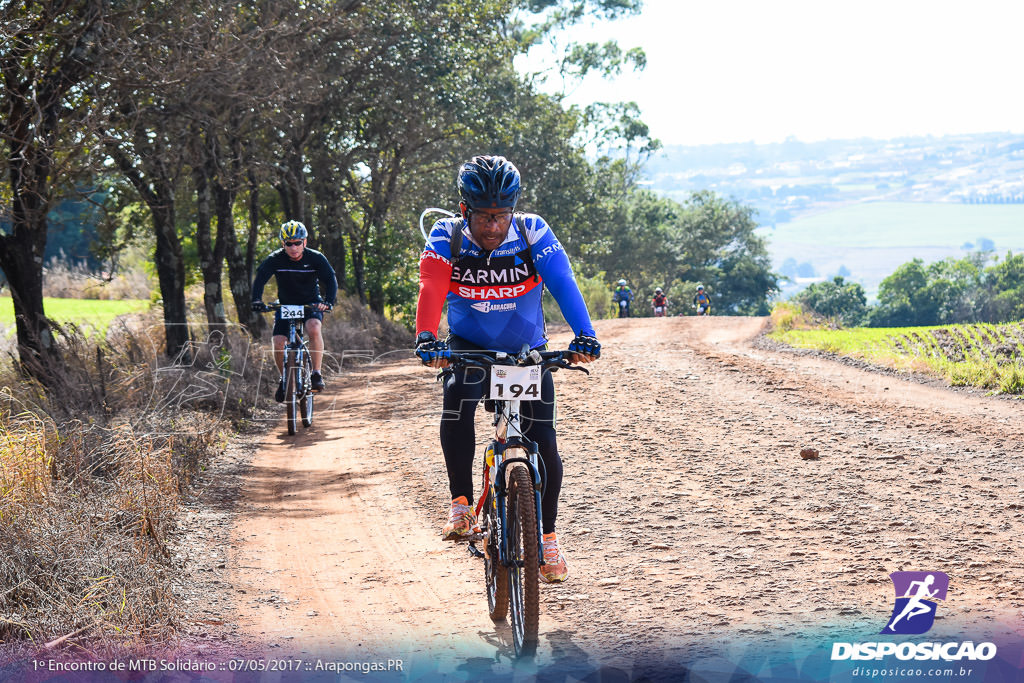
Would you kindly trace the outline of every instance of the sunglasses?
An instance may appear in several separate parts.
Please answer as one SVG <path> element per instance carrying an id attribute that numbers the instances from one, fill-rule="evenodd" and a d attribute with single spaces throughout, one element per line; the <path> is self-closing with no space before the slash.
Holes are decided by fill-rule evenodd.
<path id="1" fill-rule="evenodd" d="M 304 245 L 302 240 L 298 241 L 287 241 L 283 244 L 287 247 L 291 247 L 300 246 Z"/>
<path id="2" fill-rule="evenodd" d="M 502 212 L 494 214 L 489 214 L 481 212 L 470 212 L 470 220 L 474 221 L 480 224 L 486 225 L 491 222 L 497 222 L 499 225 L 510 221 L 514 213 L 510 211 L 508 212 Z"/>

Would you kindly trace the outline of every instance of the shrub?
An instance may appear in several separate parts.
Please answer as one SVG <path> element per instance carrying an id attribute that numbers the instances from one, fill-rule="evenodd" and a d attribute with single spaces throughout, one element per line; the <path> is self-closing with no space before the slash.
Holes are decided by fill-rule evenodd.
<path id="1" fill-rule="evenodd" d="M 577 275 L 576 280 L 589 312 L 592 320 L 605 319 L 614 317 L 614 312 L 611 305 L 612 288 L 605 282 L 605 272 L 600 272 L 590 278 Z M 545 288 L 543 303 L 545 320 L 550 323 L 557 323 L 564 322 L 564 318 L 556 301 Z"/>

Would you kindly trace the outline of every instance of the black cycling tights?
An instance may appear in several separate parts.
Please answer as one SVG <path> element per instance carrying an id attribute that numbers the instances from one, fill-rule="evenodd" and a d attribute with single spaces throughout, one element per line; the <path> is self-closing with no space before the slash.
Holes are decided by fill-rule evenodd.
<path id="1" fill-rule="evenodd" d="M 475 412 L 486 386 L 484 371 L 473 367 L 447 378 L 444 388 L 443 410 L 440 431 L 440 439 L 446 463 L 452 499 L 465 495 L 471 506 L 475 506 L 473 495 L 473 481 L 480 473 L 482 465 L 474 467 L 475 441 Z M 542 379 L 541 401 L 521 402 L 521 424 L 525 437 L 538 443 L 538 448 L 543 464 L 542 473 L 545 479 L 545 489 L 542 499 L 543 533 L 554 532 L 558 501 L 563 475 L 562 463 L 558 451 L 554 424 L 555 400 L 553 379 L 549 370 Z M 473 346 L 466 343 L 458 346 L 453 339 L 452 350 L 470 350 L 464 346 Z"/>

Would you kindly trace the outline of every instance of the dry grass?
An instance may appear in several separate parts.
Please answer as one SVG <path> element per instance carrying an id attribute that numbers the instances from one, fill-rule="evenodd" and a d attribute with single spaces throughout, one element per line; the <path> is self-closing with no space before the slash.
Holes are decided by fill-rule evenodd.
<path id="1" fill-rule="evenodd" d="M 44 297 L 112 300 L 131 299 L 148 299 L 155 286 L 154 279 L 139 266 L 104 276 L 92 272 L 83 264 L 76 264 L 54 259 L 50 261 L 43 271 Z"/>
<path id="2" fill-rule="evenodd" d="M 128 424 L 109 429 L 78 423 L 62 425 L 60 439 L 43 438 L 50 444 L 37 453 L 4 452 L 5 463 L 15 472 L 0 498 L 0 514 L 5 532 L 0 538 L 0 586 L 8 587 L 0 597 L 0 641 L 28 639 L 38 644 L 78 631 L 80 643 L 92 648 L 130 647 L 141 643 L 165 641 L 172 636 L 175 608 L 170 589 L 172 571 L 166 551 L 166 536 L 173 528 L 173 516 L 178 504 L 178 484 L 169 450 L 137 437 Z M 38 425 L 41 434 L 56 433 L 55 425 Z M 9 422 L 0 427 L 9 433 L 19 427 Z"/>
<path id="3" fill-rule="evenodd" d="M 164 355 L 162 319 L 150 314 L 117 320 L 102 340 L 88 337 L 71 324 L 54 328 L 65 362 L 48 389 L 21 373 L 13 363 L 0 373 L 0 577 L 0 648 L 22 647 L 25 642 L 37 645 L 71 635 L 62 645 L 89 653 L 126 653 L 174 642 L 184 612 L 171 589 L 183 574 L 166 548 L 178 530 L 179 511 L 198 473 L 220 453 L 234 426 L 253 417 L 257 397 L 267 395 L 269 377 L 261 378 L 268 342 L 254 343 L 236 326 L 223 337 L 203 338 L 200 325 L 190 327 L 190 344 L 176 360 Z M 367 311 L 354 300 L 342 300 L 324 326 L 329 350 L 366 350 L 375 355 L 411 345 L 409 331 Z"/>
<path id="4" fill-rule="evenodd" d="M 134 328 L 123 325 L 100 345 L 70 327 L 57 328 L 65 363 L 49 390 L 11 369 L 0 380 L 0 472 L 0 638 L 0 644 L 26 640 L 40 644 L 75 632 L 68 644 L 94 651 L 124 651 L 173 639 L 178 611 L 171 588 L 177 571 L 167 550 L 168 537 L 175 533 L 180 503 L 196 473 L 219 452 L 231 420 L 245 417 L 245 401 L 234 410 L 227 409 L 233 392 L 245 392 L 246 372 L 238 372 L 204 395 L 188 387 L 205 386 L 224 369 L 211 369 L 212 345 L 201 342 L 193 344 L 194 362 L 186 367 L 173 366 L 163 355 L 160 342 L 149 334 L 162 326 L 137 321 Z M 161 401 L 178 393 L 177 402 Z M 245 342 L 237 348 L 250 353 Z"/>
<path id="5" fill-rule="evenodd" d="M 398 349 L 411 349 L 413 345 L 413 333 L 401 326 L 374 313 L 360 304 L 357 298 L 340 296 L 332 313 L 325 319 L 323 332 L 327 349 L 337 354 L 345 350 L 367 350 L 377 355 Z"/>

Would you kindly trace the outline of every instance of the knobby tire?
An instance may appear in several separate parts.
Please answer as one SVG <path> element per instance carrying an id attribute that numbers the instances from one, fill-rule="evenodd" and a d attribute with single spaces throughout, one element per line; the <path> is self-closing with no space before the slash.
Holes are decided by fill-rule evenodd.
<path id="1" fill-rule="evenodd" d="M 307 428 L 311 426 L 313 421 L 313 407 L 314 395 L 310 388 L 311 376 L 311 364 L 307 354 L 304 361 L 304 371 L 305 375 L 303 385 L 303 394 L 299 404 L 302 420 L 302 425 Z"/>
<path id="2" fill-rule="evenodd" d="M 296 431 L 297 401 L 296 392 L 297 368 L 294 357 L 294 350 L 289 350 L 286 360 L 285 369 L 286 383 L 285 392 L 286 414 L 287 430 L 289 435 L 294 435 Z"/>
<path id="3" fill-rule="evenodd" d="M 503 621 L 508 613 L 509 601 L 509 593 L 508 574 L 505 568 L 500 564 L 499 553 L 500 539 L 497 532 L 497 511 L 494 500 L 493 493 L 488 493 L 483 509 L 484 523 L 487 534 L 484 554 L 485 584 L 488 602 L 489 617 L 495 621 Z"/>
<path id="4" fill-rule="evenodd" d="M 528 657 L 535 654 L 538 642 L 539 614 L 539 555 L 535 499 L 532 478 L 525 467 L 518 465 L 512 467 L 509 477 L 507 512 L 509 552 L 510 565 L 508 569 L 509 599 L 515 651 L 518 657 Z"/>

